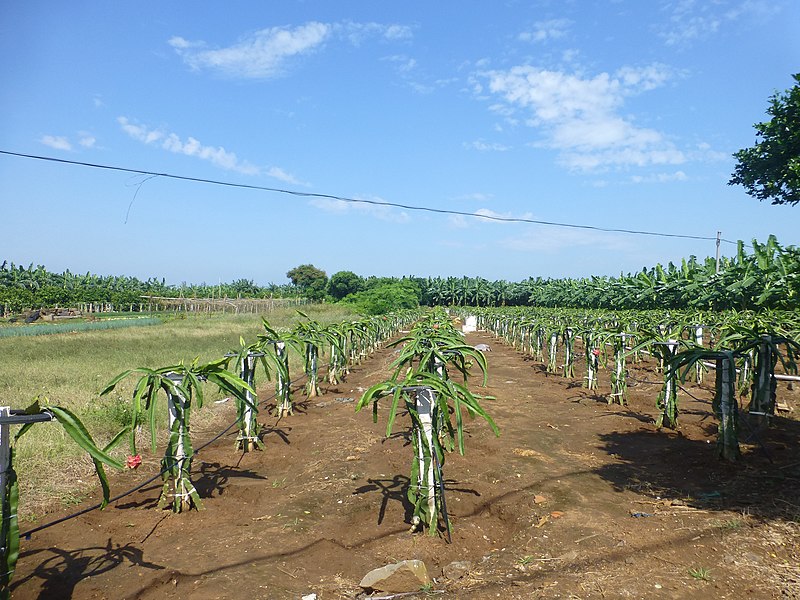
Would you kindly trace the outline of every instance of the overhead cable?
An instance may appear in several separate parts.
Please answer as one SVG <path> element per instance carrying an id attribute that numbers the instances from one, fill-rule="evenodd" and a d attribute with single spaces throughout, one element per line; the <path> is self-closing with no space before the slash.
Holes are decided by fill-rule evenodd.
<path id="1" fill-rule="evenodd" d="M 518 217 L 507 217 L 411 205 L 385 201 L 352 198 L 329 194 L 308 192 L 201 178 L 164 173 L 107 165 L 13 152 L 0 150 L 0 154 L 11 156 L 93 168 L 157 177 L 236 188 L 283 194 L 302 197 L 332 200 L 350 203 L 399 208 L 409 210 L 475 218 L 491 221 L 511 223 L 524 223 L 566 228 L 591 230 L 604 232 L 711 241 L 717 241 L 717 237 L 647 231 L 621 228 L 610 228 L 597 226 L 549 221 Z M 736 242 L 719 237 L 722 242 L 736 245 Z"/>

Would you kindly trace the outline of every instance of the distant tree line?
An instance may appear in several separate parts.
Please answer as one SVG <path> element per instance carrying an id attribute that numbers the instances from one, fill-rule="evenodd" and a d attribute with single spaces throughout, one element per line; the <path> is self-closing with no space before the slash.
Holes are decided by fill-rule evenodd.
<path id="1" fill-rule="evenodd" d="M 41 265 L 27 267 L 4 261 L 0 267 L 0 310 L 7 312 L 17 312 L 32 308 L 75 307 L 84 304 L 111 304 L 117 307 L 138 306 L 144 296 L 199 298 L 278 298 L 298 295 L 299 290 L 291 284 L 258 286 L 251 280 L 239 279 L 229 283 L 220 283 L 215 285 L 183 283 L 179 285 L 166 284 L 165 279 L 151 278 L 143 281 L 135 277 L 121 276 L 103 276 L 90 273 L 76 274 L 67 270 L 62 273 L 53 273 Z"/>
<path id="2" fill-rule="evenodd" d="M 338 271 L 331 276 L 310 264 L 301 265 L 287 272 L 291 284 L 260 286 L 246 279 L 215 285 L 166 285 L 163 279 L 142 281 L 136 278 L 48 273 L 43 266 L 25 268 L 4 262 L 0 268 L 0 304 L 13 311 L 36 307 L 67 306 L 89 302 L 109 302 L 121 306 L 137 304 L 144 295 L 205 298 L 220 297 L 237 298 L 304 297 L 314 301 L 350 303 L 362 314 L 379 314 L 393 310 L 421 306 L 529 306 L 613 309 L 795 310 L 800 308 L 800 249 L 794 246 L 782 247 L 773 235 L 764 243 L 753 240 L 751 251 L 740 241 L 735 256 L 721 258 L 718 272 L 715 258 L 700 260 L 692 256 L 676 264 L 659 265 L 616 277 L 556 278 L 531 277 L 519 282 L 493 281 L 480 277 L 362 277 L 351 271 Z"/>
<path id="3" fill-rule="evenodd" d="M 402 308 L 414 303 L 425 306 L 476 306 L 480 307 L 519 306 L 565 307 L 595 309 L 698 309 L 702 310 L 749 309 L 754 310 L 777 309 L 792 310 L 800 308 L 800 249 L 793 246 L 782 247 L 773 235 L 764 244 L 754 240 L 750 251 L 740 240 L 735 255 L 721 258 L 718 271 L 715 258 L 699 260 L 693 255 L 677 264 L 658 265 L 616 277 L 556 278 L 531 277 L 520 282 L 494 281 L 479 277 L 362 277 L 350 271 L 339 271 L 330 277 L 312 265 L 301 265 L 286 275 L 313 299 L 353 303 L 369 314 L 380 313 L 385 305 Z"/>

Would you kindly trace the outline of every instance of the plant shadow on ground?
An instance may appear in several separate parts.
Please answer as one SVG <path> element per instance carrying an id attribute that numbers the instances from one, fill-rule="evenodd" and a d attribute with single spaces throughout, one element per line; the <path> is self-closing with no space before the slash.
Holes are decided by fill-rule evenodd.
<path id="1" fill-rule="evenodd" d="M 55 547 L 21 553 L 20 558 L 30 558 L 38 554 L 49 553 L 53 555 L 40 563 L 35 570 L 25 577 L 13 582 L 12 591 L 30 580 L 41 579 L 43 583 L 38 598 L 50 600 L 57 598 L 71 598 L 76 584 L 83 579 L 105 573 L 127 562 L 150 570 L 164 570 L 164 566 L 148 562 L 143 559 L 143 550 L 128 545 L 113 547 L 110 537 L 106 546 L 87 547 L 71 551 L 65 551 Z"/>
<path id="2" fill-rule="evenodd" d="M 265 481 L 269 478 L 249 470 L 243 470 L 229 465 L 223 466 L 219 463 L 213 463 L 201 462 L 198 476 L 193 477 L 193 483 L 201 498 L 211 498 L 215 493 L 219 496 L 223 495 L 226 487 L 233 478 Z"/>
<path id="3" fill-rule="evenodd" d="M 608 404 L 608 398 L 594 390 L 589 390 L 583 387 L 583 385 L 579 382 L 572 384 L 568 384 L 567 389 L 571 389 L 578 388 L 582 390 L 579 395 L 568 397 L 568 400 L 579 404 L 585 400 L 592 401 L 603 404 Z"/>
<path id="4" fill-rule="evenodd" d="M 219 463 L 213 463 L 196 460 L 195 464 L 199 465 L 191 479 L 202 500 L 213 497 L 216 491 L 217 496 L 223 495 L 227 486 L 232 479 L 248 479 L 256 481 L 264 481 L 268 478 L 249 470 L 243 470 L 239 467 L 229 465 L 223 466 Z M 163 481 L 159 478 L 154 484 L 141 488 L 138 493 L 146 496 L 140 500 L 133 500 L 123 503 L 115 504 L 116 509 L 128 509 L 143 508 L 152 509 L 158 506 L 160 493 L 163 487 Z"/>
<path id="5" fill-rule="evenodd" d="M 390 501 L 400 502 L 404 510 L 404 522 L 410 525 L 412 521 L 414 506 L 408 498 L 408 494 L 410 486 L 410 477 L 403 475 L 395 475 L 392 479 L 367 479 L 367 485 L 360 486 L 353 491 L 353 495 L 367 494 L 371 492 L 380 491 L 382 498 L 378 516 L 377 525 L 382 524 Z M 457 492 L 480 497 L 480 493 L 474 489 L 452 487 L 459 482 L 451 479 L 444 481 L 445 492 Z"/>
<path id="6" fill-rule="evenodd" d="M 800 423 L 792 420 L 776 418 L 770 429 L 752 430 L 743 424 L 749 415 L 741 413 L 740 439 L 742 455 L 735 464 L 718 458 L 715 450 L 717 422 L 704 423 L 699 428 L 709 439 L 693 439 L 679 432 L 641 430 L 632 432 L 600 434 L 606 452 L 617 457 L 618 462 L 598 467 L 593 471 L 620 491 L 629 489 L 663 500 L 679 500 L 690 506 L 707 510 L 740 510 L 762 520 L 779 519 L 797 520 L 800 515 L 797 499 L 800 495 Z"/>
<path id="7" fill-rule="evenodd" d="M 269 427 L 263 426 L 259 433 L 259 437 L 263 443 L 266 437 L 271 434 L 277 435 L 286 445 L 291 445 L 289 434 L 292 430 L 292 426 L 285 428 Z"/>

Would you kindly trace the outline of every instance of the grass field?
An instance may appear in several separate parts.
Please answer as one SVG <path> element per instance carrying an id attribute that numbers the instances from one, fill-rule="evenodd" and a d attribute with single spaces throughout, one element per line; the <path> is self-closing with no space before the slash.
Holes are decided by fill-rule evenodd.
<path id="1" fill-rule="evenodd" d="M 100 397 L 99 393 L 112 378 L 126 369 L 143 366 L 157 368 L 198 359 L 202 362 L 213 360 L 238 347 L 240 336 L 250 343 L 263 331 L 260 315 L 208 315 L 170 319 L 159 325 L 24 337 L 0 338 L 0 407 L 25 408 L 39 396 L 48 398 L 51 403 L 71 409 L 80 417 L 98 443 L 103 444 L 127 422 L 133 378 L 119 386 L 108 396 Z M 16 444 L 15 466 L 19 476 L 21 493 L 20 514 L 23 519 L 40 512 L 46 507 L 74 503 L 88 487 L 98 486 L 93 477 L 91 460 L 71 441 L 56 423 L 37 425 Z M 324 323 L 338 322 L 355 317 L 352 313 L 336 305 L 304 306 L 304 312 L 314 319 Z M 274 328 L 291 327 L 301 318 L 294 309 L 278 309 L 265 316 Z M 192 422 L 195 429 L 211 428 L 222 417 L 212 402 L 207 407 L 195 414 Z M 301 372 L 302 363 L 299 357 L 291 356 L 292 371 Z M 119 452 L 123 454 L 128 446 L 123 444 Z"/>

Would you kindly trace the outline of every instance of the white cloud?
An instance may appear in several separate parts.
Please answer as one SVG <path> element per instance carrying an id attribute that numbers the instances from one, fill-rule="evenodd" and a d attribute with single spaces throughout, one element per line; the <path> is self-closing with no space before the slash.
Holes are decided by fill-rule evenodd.
<path id="1" fill-rule="evenodd" d="M 720 15 L 713 13 L 711 5 L 696 5 L 695 0 L 682 0 L 674 4 L 668 25 L 662 33 L 665 43 L 670 46 L 685 45 L 695 40 L 715 34 L 719 29 L 721 22 Z"/>
<path id="2" fill-rule="evenodd" d="M 66 137 L 62 136 L 45 135 L 40 138 L 40 142 L 46 146 L 58 150 L 68 151 L 72 150 L 72 146 L 70 142 Z"/>
<path id="3" fill-rule="evenodd" d="M 530 66 L 518 66 L 505 71 L 491 71 L 484 74 L 488 81 L 489 90 L 504 102 L 490 106 L 493 112 L 506 115 L 516 115 L 520 110 L 528 114 L 525 123 L 540 130 L 544 135 L 543 145 L 558 150 L 560 162 L 573 169 L 586 170 L 633 165 L 640 166 L 655 164 L 680 164 L 686 160 L 686 156 L 659 132 L 653 129 L 638 126 L 629 118 L 619 114 L 627 97 L 654 89 L 664 84 L 673 75 L 670 69 L 659 63 L 639 68 L 623 67 L 613 74 L 601 73 L 593 77 L 541 69 Z"/>
<path id="4" fill-rule="evenodd" d="M 412 30 L 408 27 L 396 24 L 386 25 L 375 23 L 324 23 L 312 21 L 296 27 L 273 27 L 259 30 L 243 38 L 235 44 L 220 48 L 208 48 L 204 41 L 190 41 L 178 36 L 173 37 L 167 42 L 191 68 L 197 70 L 207 69 L 220 72 L 228 76 L 249 79 L 268 79 L 278 77 L 284 73 L 290 60 L 297 57 L 310 54 L 322 48 L 328 41 L 337 37 L 345 40 L 354 45 L 360 45 L 365 39 L 377 37 L 390 41 L 406 40 L 412 38 Z"/>
<path id="5" fill-rule="evenodd" d="M 357 46 L 364 42 L 367 38 L 378 37 L 390 41 L 398 41 L 411 39 L 413 35 L 412 29 L 407 26 L 395 24 L 387 25 L 373 22 L 365 23 L 346 22 L 332 25 L 334 31 L 340 34 L 344 37 L 351 43 Z"/>
<path id="6" fill-rule="evenodd" d="M 383 35 L 386 39 L 393 40 L 402 40 L 411 39 L 413 35 L 411 28 L 403 25 L 392 25 L 385 27 Z"/>
<path id="7" fill-rule="evenodd" d="M 265 173 L 268 176 L 293 185 L 309 186 L 310 184 L 299 180 L 294 176 L 279 167 L 273 166 L 267 169 Z"/>
<path id="8" fill-rule="evenodd" d="M 692 0 L 682 0 L 667 3 L 664 8 L 669 14 L 668 22 L 660 28 L 660 35 L 667 46 L 687 47 L 696 41 L 702 41 L 716 34 L 726 25 L 735 21 L 760 20 L 772 16 L 781 10 L 781 3 L 764 0 L 718 0 L 711 2 Z"/>
<path id="9" fill-rule="evenodd" d="M 150 144 L 164 137 L 162 132 L 132 123 L 125 117 L 120 116 L 117 120 L 123 131 L 133 138 L 146 144 Z"/>
<path id="10" fill-rule="evenodd" d="M 568 28 L 572 25 L 572 21 L 565 19 L 554 19 L 550 20 L 535 22 L 531 31 L 526 31 L 519 34 L 518 39 L 525 42 L 543 42 L 563 37 L 567 34 Z"/>
<path id="11" fill-rule="evenodd" d="M 527 230 L 519 236 L 509 237 L 499 241 L 499 245 L 508 250 L 525 253 L 535 253 L 554 254 L 564 250 L 585 247 L 590 247 L 595 250 L 607 250 L 617 252 L 630 251 L 633 247 L 631 242 L 622 235 L 614 233 L 575 229 L 565 229 L 546 227 L 535 227 Z"/>
<path id="12" fill-rule="evenodd" d="M 486 220 L 498 223 L 503 223 L 503 221 L 498 221 L 495 219 L 534 219 L 532 213 L 525 213 L 520 216 L 516 216 L 509 213 L 500 213 L 487 208 L 481 208 L 473 212 L 478 217 L 487 217 L 487 219 L 479 219 L 482 220 Z"/>
<path id="13" fill-rule="evenodd" d="M 227 151 L 223 146 L 216 147 L 203 145 L 200 141 L 190 135 L 185 142 L 177 134 L 162 131 L 133 123 L 126 117 L 118 117 L 117 121 L 124 132 L 134 139 L 148 145 L 158 143 L 162 149 L 175 153 L 194 157 L 211 162 L 221 168 L 249 175 L 261 174 L 260 168 L 238 158 L 235 153 Z"/>
<path id="14" fill-rule="evenodd" d="M 82 147 L 87 148 L 91 148 L 95 147 L 97 139 L 91 134 L 87 132 L 79 132 L 79 143 Z"/>
<path id="15" fill-rule="evenodd" d="M 676 181 L 687 181 L 688 178 L 684 171 L 679 170 L 672 173 L 660 173 L 647 176 L 633 176 L 630 178 L 633 183 L 666 183 Z"/>
<path id="16" fill-rule="evenodd" d="M 416 68 L 417 64 L 416 60 L 405 55 L 392 55 L 381 58 L 381 60 L 391 62 L 395 64 L 397 69 L 400 73 L 408 73 L 412 71 Z"/>
<path id="17" fill-rule="evenodd" d="M 448 221 L 451 227 L 462 229 L 468 227 L 473 224 L 480 223 L 511 224 L 516 221 L 506 221 L 506 219 L 534 219 L 533 213 L 526 213 L 520 216 L 516 216 L 510 213 L 502 213 L 486 208 L 480 208 L 469 214 L 456 214 L 448 216 Z"/>
<path id="18" fill-rule="evenodd" d="M 464 229 L 469 226 L 468 219 L 465 215 L 448 215 L 447 221 L 451 228 L 460 229 Z"/>
<path id="19" fill-rule="evenodd" d="M 480 151 L 506 151 L 510 149 L 508 146 L 498 143 L 488 143 L 481 140 L 477 140 L 472 142 L 463 144 L 464 148 L 477 150 Z"/>
<path id="20" fill-rule="evenodd" d="M 190 67 L 197 70 L 206 69 L 216 70 L 230 76 L 256 79 L 276 77 L 283 72 L 286 61 L 292 57 L 313 52 L 322 45 L 331 34 L 331 25 L 316 22 L 310 22 L 295 28 L 284 28 L 276 27 L 260 30 L 229 47 L 217 49 L 205 49 L 205 42 L 192 42 L 180 37 L 174 37 L 168 42 Z"/>
<path id="21" fill-rule="evenodd" d="M 702 142 L 697 144 L 695 149 L 689 152 L 690 159 L 705 162 L 719 162 L 732 160 L 732 156 L 731 153 L 714 150 L 707 142 Z"/>
<path id="22" fill-rule="evenodd" d="M 492 194 L 486 194 L 478 192 L 467 194 L 460 196 L 456 197 L 455 200 L 462 200 L 476 202 L 485 202 L 491 200 L 493 196 Z"/>
<path id="23" fill-rule="evenodd" d="M 431 93 L 437 89 L 451 85 L 458 82 L 458 78 L 443 78 L 433 79 L 424 75 L 419 73 L 418 63 L 416 59 L 403 54 L 392 55 L 381 58 L 382 61 L 390 62 L 395 65 L 395 69 L 404 84 L 417 93 L 422 94 L 427 94 Z"/>
<path id="24" fill-rule="evenodd" d="M 674 76 L 672 69 L 660 63 L 655 63 L 647 66 L 638 68 L 630 67 L 622 67 L 616 72 L 616 76 L 622 83 L 627 88 L 633 91 L 649 91 L 658 88 L 665 84 L 668 80 Z"/>
<path id="25" fill-rule="evenodd" d="M 350 213 L 362 214 L 368 216 L 384 221 L 402 224 L 407 223 L 411 220 L 407 212 L 394 207 L 365 203 L 323 198 L 315 198 L 309 201 L 311 205 L 326 212 L 342 215 Z M 384 201 L 379 198 L 356 198 L 362 200 L 370 200 L 378 202 Z"/>

